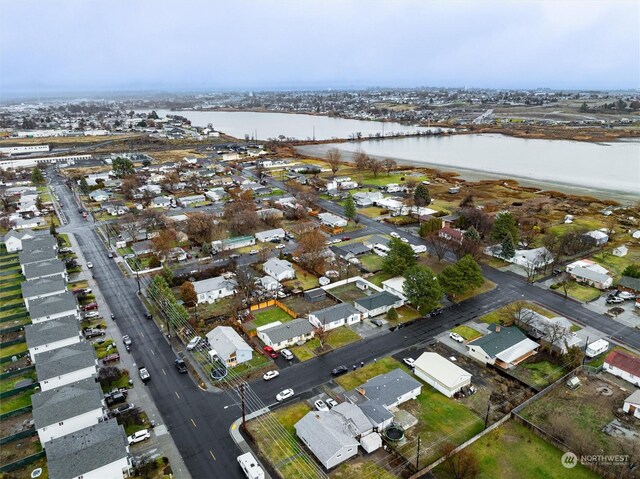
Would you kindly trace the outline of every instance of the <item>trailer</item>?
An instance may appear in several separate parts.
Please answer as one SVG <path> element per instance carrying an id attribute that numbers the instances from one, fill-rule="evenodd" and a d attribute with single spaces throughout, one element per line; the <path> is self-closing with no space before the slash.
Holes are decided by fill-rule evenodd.
<path id="1" fill-rule="evenodd" d="M 265 475 L 263 470 L 251 452 L 248 452 L 237 457 L 238 462 L 245 474 L 248 479 L 264 479 Z"/>

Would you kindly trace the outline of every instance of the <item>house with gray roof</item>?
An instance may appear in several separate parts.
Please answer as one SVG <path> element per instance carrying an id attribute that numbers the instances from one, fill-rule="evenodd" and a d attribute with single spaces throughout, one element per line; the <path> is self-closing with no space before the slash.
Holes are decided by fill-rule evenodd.
<path id="1" fill-rule="evenodd" d="M 116 419 L 108 420 L 47 442 L 44 446 L 46 453 L 49 479 L 75 479 L 79 478 L 88 479 L 119 478 L 124 477 L 131 467 L 129 456 L 129 450 L 127 438 L 123 426 L 119 425 Z"/>
<path id="2" fill-rule="evenodd" d="M 354 243 L 350 244 L 335 246 L 330 246 L 329 249 L 337 256 L 347 260 L 370 252 L 370 249 L 362 243 Z"/>
<path id="3" fill-rule="evenodd" d="M 153 252 L 153 244 L 151 240 L 146 240 L 144 241 L 140 241 L 134 242 L 131 246 L 133 252 L 137 255 L 142 255 L 147 254 Z"/>
<path id="4" fill-rule="evenodd" d="M 585 283 L 598 289 L 604 290 L 612 286 L 613 280 L 611 276 L 594 270 L 590 268 L 579 266 L 575 266 L 572 270 L 570 274 L 577 282 Z"/>
<path id="5" fill-rule="evenodd" d="M 151 202 L 150 206 L 156 208 L 168 208 L 171 206 L 172 200 L 170 197 L 164 196 L 159 196 L 152 199 Z"/>
<path id="6" fill-rule="evenodd" d="M 64 263 L 57 258 L 36 263 L 25 264 L 22 270 L 26 280 L 29 281 L 35 280 L 41 278 L 45 278 L 58 276 L 62 278 L 66 281 L 68 280 L 68 275 Z"/>
<path id="7" fill-rule="evenodd" d="M 360 298 L 354 301 L 355 308 L 362 313 L 363 318 L 374 317 L 382 314 L 386 314 L 391 308 L 399 308 L 403 306 L 405 302 L 404 299 L 396 296 L 387 291 L 382 291 Z"/>
<path id="8" fill-rule="evenodd" d="M 252 360 L 253 349 L 243 340 L 233 328 L 226 326 L 218 326 L 211 331 L 206 335 L 210 345 L 220 359 L 224 361 L 227 366 L 230 367 Z"/>
<path id="9" fill-rule="evenodd" d="M 526 337 L 516 326 L 506 327 L 494 324 L 489 325 L 490 333 L 466 344 L 468 354 L 473 358 L 485 364 L 493 364 L 505 369 L 509 369 L 515 366 L 529 357 L 537 353 L 539 344 Z"/>
<path id="10" fill-rule="evenodd" d="M 22 242 L 27 239 L 32 238 L 36 235 L 32 230 L 28 229 L 24 229 L 20 231 L 14 230 L 9 231 L 4 237 L 3 240 L 8 253 L 13 253 L 22 250 Z"/>
<path id="11" fill-rule="evenodd" d="M 277 351 L 297 344 L 306 342 L 314 337 L 314 328 L 308 320 L 304 318 L 299 318 L 283 323 L 277 321 L 257 328 L 257 336 L 268 346 L 270 346 Z"/>
<path id="12" fill-rule="evenodd" d="M 49 441 L 91 426 L 97 424 L 103 418 L 103 395 L 99 384 L 92 377 L 83 380 L 46 391 L 40 392 L 31 396 L 34 425 L 42 445 Z"/>
<path id="13" fill-rule="evenodd" d="M 58 243 L 55 237 L 49 234 L 44 235 L 38 235 L 28 239 L 24 239 L 22 242 L 22 251 L 32 251 L 40 249 L 51 249 L 58 252 Z"/>
<path id="14" fill-rule="evenodd" d="M 198 304 L 203 303 L 213 303 L 222 298 L 234 295 L 236 291 L 237 282 L 233 280 L 224 278 L 223 276 L 220 276 L 198 281 L 192 283 L 196 292 Z"/>
<path id="15" fill-rule="evenodd" d="M 78 320 L 74 315 L 59 318 L 55 320 L 25 325 L 25 334 L 27 345 L 31 358 L 32 362 L 36 363 L 36 355 L 45 352 L 75 344 L 81 342 L 81 337 L 79 329 Z"/>
<path id="16" fill-rule="evenodd" d="M 370 237 L 363 240 L 363 244 L 368 247 L 373 248 L 374 245 L 379 244 L 383 245 L 384 246 L 388 246 L 389 242 L 390 242 L 390 238 L 379 235 L 374 235 Z"/>
<path id="17" fill-rule="evenodd" d="M 640 293 L 640 278 L 635 278 L 628 276 L 621 276 L 617 284 L 617 289 L 620 291 L 627 291 L 631 293 L 636 294 Z"/>
<path id="18" fill-rule="evenodd" d="M 91 200 L 97 202 L 101 202 L 109 200 L 113 195 L 112 193 L 104 190 L 99 189 L 89 193 L 89 196 Z"/>
<path id="19" fill-rule="evenodd" d="M 97 375 L 97 362 L 94 349 L 90 343 L 82 342 L 65 347 L 41 353 L 36 364 L 36 372 L 42 391 L 45 391 Z"/>
<path id="20" fill-rule="evenodd" d="M 283 260 L 276 258 L 271 258 L 263 264 L 263 271 L 270 276 L 279 281 L 290 279 L 294 279 L 296 276 L 295 270 L 292 265 L 289 261 Z"/>
<path id="21" fill-rule="evenodd" d="M 330 330 L 341 326 L 359 323 L 362 317 L 361 313 L 353 306 L 347 303 L 341 303 L 326 308 L 309 313 L 309 322 L 315 327 L 322 328 L 325 330 Z"/>
<path id="22" fill-rule="evenodd" d="M 44 218 L 35 216 L 31 218 L 19 218 L 15 220 L 14 225 L 15 223 L 14 229 L 18 230 L 36 228 L 46 226 L 46 221 Z"/>
<path id="23" fill-rule="evenodd" d="M 25 266 L 31 264 L 54 259 L 57 259 L 57 253 L 55 250 L 48 248 L 37 248 L 28 251 L 22 250 L 19 254 L 19 259 L 22 273 L 25 274 Z"/>
<path id="24" fill-rule="evenodd" d="M 30 303 L 29 312 L 32 323 L 36 324 L 40 322 L 47 321 L 71 315 L 73 315 L 80 320 L 79 309 L 75 296 L 69 291 L 64 291 L 66 292 L 31 300 Z"/>
<path id="25" fill-rule="evenodd" d="M 560 316 L 549 318 L 535 311 L 527 309 L 523 309 L 520 313 L 520 319 L 519 323 L 521 328 L 526 331 L 529 336 L 536 340 L 540 340 L 548 344 L 551 343 L 551 348 L 560 354 L 566 354 L 569 348 L 580 345 L 582 341 L 571 329 L 573 325 L 568 319 Z"/>
<path id="26" fill-rule="evenodd" d="M 36 280 L 23 282 L 21 286 L 22 294 L 25 304 L 26 309 L 29 310 L 29 303 L 33 300 L 66 292 L 66 281 L 60 276 L 50 276 L 52 277 L 41 278 Z"/>

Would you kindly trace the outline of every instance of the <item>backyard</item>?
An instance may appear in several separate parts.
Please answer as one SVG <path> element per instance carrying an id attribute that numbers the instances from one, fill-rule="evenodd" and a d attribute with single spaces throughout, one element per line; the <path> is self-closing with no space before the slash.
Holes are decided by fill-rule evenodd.
<path id="1" fill-rule="evenodd" d="M 524 362 L 518 365 L 511 373 L 526 383 L 540 390 L 551 384 L 566 374 L 569 371 L 560 365 L 547 360 L 541 360 L 537 355 L 529 358 Z"/>
<path id="2" fill-rule="evenodd" d="M 254 319 L 251 323 L 256 327 L 264 326 L 264 325 L 278 321 L 283 323 L 294 319 L 281 309 L 277 307 L 268 308 L 253 312 Z"/>
<path id="3" fill-rule="evenodd" d="M 359 260 L 363 268 L 370 272 L 376 272 L 381 270 L 385 258 L 381 256 L 374 253 L 370 253 L 358 257 Z"/>
<path id="4" fill-rule="evenodd" d="M 489 324 L 494 323 L 499 323 L 503 322 L 508 315 L 510 304 L 497 309 L 490 312 L 480 317 L 479 321 Z M 525 307 L 542 315 L 548 318 L 552 318 L 558 315 L 534 303 L 529 302 L 525 302 Z"/>
<path id="5" fill-rule="evenodd" d="M 296 278 L 291 280 L 285 281 L 282 284 L 287 287 L 293 289 L 300 289 L 304 291 L 318 287 L 319 284 L 318 279 L 316 276 L 308 272 L 302 268 L 298 265 L 294 263 L 292 266 L 296 272 Z"/>
<path id="6" fill-rule="evenodd" d="M 343 302 L 347 303 L 351 303 L 356 300 L 367 296 L 367 292 L 361 289 L 356 286 L 356 281 L 351 283 L 345 284 L 328 290 L 329 293 L 336 297 Z"/>

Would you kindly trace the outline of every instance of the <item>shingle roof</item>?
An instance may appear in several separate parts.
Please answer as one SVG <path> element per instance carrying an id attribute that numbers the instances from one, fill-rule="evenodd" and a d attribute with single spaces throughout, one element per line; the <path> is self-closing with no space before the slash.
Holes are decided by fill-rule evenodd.
<path id="1" fill-rule="evenodd" d="M 640 358 L 631 355 L 622 351 L 613 351 L 608 354 L 604 362 L 609 365 L 617 368 L 629 373 L 634 376 L 640 378 Z"/>
<path id="2" fill-rule="evenodd" d="M 610 278 L 608 275 L 600 273 L 589 268 L 582 267 L 580 266 L 576 266 L 571 270 L 571 274 L 579 278 L 582 278 L 601 283 L 607 282 Z"/>
<path id="3" fill-rule="evenodd" d="M 25 273 L 24 274 L 26 280 L 30 280 L 44 276 L 46 276 L 63 273 L 65 270 L 65 265 L 60 259 L 52 259 L 50 260 L 43 261 L 36 263 L 26 264 L 24 268 Z"/>
<path id="4" fill-rule="evenodd" d="M 493 332 L 468 343 L 468 345 L 480 346 L 486 353 L 493 357 L 526 339 L 526 337 L 516 326 L 506 327 L 500 327 L 498 332 L 495 324 L 491 324 L 488 329 Z"/>
<path id="5" fill-rule="evenodd" d="M 422 385 L 419 381 L 413 378 L 403 370 L 398 368 L 393 370 L 388 373 L 379 375 L 367 381 L 357 388 L 358 391 L 363 391 L 366 398 L 370 401 L 381 405 L 387 407 L 397 402 L 399 397 L 409 392 L 414 390 Z"/>
<path id="6" fill-rule="evenodd" d="M 123 426 L 118 425 L 117 419 L 111 419 L 45 443 L 49 477 L 53 479 L 71 479 L 79 476 L 127 457 L 127 441 Z"/>
<path id="7" fill-rule="evenodd" d="M 63 421 L 102 407 L 103 394 L 99 385 L 93 378 L 88 378 L 83 380 L 56 388 L 35 394 L 31 397 L 33 408 L 33 417 L 36 430 L 40 428 Z"/>
<path id="8" fill-rule="evenodd" d="M 58 376 L 89 367 L 94 366 L 96 362 L 94 349 L 89 343 L 81 342 L 72 345 L 39 354 L 37 358 L 36 367 L 36 371 L 39 381 L 43 381 Z"/>
<path id="9" fill-rule="evenodd" d="M 635 278 L 627 276 L 623 276 L 618 280 L 618 285 L 636 292 L 640 292 L 640 278 Z"/>
<path id="10" fill-rule="evenodd" d="M 306 318 L 299 318 L 294 320 L 272 327 L 262 331 L 263 334 L 269 337 L 274 344 L 280 343 L 300 336 L 309 334 L 313 331 L 313 327 Z"/>
<path id="11" fill-rule="evenodd" d="M 310 313 L 314 316 L 318 318 L 323 325 L 344 319 L 353 314 L 359 314 L 358 310 L 350 304 L 346 303 L 342 303 Z"/>
<path id="12" fill-rule="evenodd" d="M 238 334 L 233 328 L 226 326 L 218 326 L 208 333 L 207 336 L 212 349 L 214 349 L 223 360 L 228 360 L 230 356 L 238 350 L 250 350 L 252 349 Z"/>
<path id="13" fill-rule="evenodd" d="M 193 282 L 194 289 L 197 294 L 205 293 L 216 290 L 226 289 L 230 290 L 234 290 L 237 284 L 235 281 L 225 279 L 222 275 L 217 277 L 209 278 L 204 280 L 198 281 Z"/>
<path id="14" fill-rule="evenodd" d="M 348 447 L 358 447 L 359 443 L 355 438 L 353 433 L 348 427 L 342 415 L 328 411 L 313 411 L 308 413 L 299 421 L 294 425 L 297 435 L 305 440 L 305 442 L 317 458 L 324 464 L 328 462 L 331 458 L 343 448 Z"/>
<path id="15" fill-rule="evenodd" d="M 26 264 L 38 262 L 57 258 L 57 253 L 54 249 L 50 248 L 35 248 L 30 250 L 24 250 L 19 253 L 19 261 L 21 265 Z"/>
<path id="16" fill-rule="evenodd" d="M 264 270 L 268 269 L 276 275 L 293 269 L 291 263 L 288 261 L 275 258 L 271 258 L 264 263 Z"/>
<path id="17" fill-rule="evenodd" d="M 79 330 L 78 321 L 75 316 L 66 316 L 55 320 L 32 324 L 25 325 L 25 334 L 28 348 L 32 348 L 62 340 L 76 336 L 79 336 Z"/>
<path id="18" fill-rule="evenodd" d="M 374 310 L 383 306 L 392 306 L 401 299 L 386 291 L 382 291 L 372 295 L 358 299 L 355 302 L 364 308 L 368 310 Z"/>
<path id="19" fill-rule="evenodd" d="M 75 296 L 71 292 L 67 291 L 60 294 L 34 299 L 29 302 L 29 313 L 32 319 L 35 318 L 39 318 L 77 309 L 77 304 Z"/>
<path id="20" fill-rule="evenodd" d="M 66 281 L 60 276 L 53 277 L 49 277 L 23 282 L 21 286 L 22 294 L 22 298 L 29 298 L 42 295 L 49 294 L 56 292 L 64 292 L 66 289 Z"/>
<path id="21" fill-rule="evenodd" d="M 53 250 L 57 245 L 57 240 L 53 236 L 49 235 L 42 235 L 22 240 L 22 245 L 23 251 L 32 251 L 36 249 L 46 249 L 48 248 Z"/>

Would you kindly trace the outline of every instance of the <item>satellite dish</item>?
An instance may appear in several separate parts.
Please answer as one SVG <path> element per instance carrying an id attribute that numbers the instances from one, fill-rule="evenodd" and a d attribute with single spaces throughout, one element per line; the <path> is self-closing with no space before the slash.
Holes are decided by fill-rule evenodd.
<path id="1" fill-rule="evenodd" d="M 330 279 L 324 276 L 323 276 L 319 278 L 319 283 L 322 287 L 323 286 L 330 284 Z"/>

